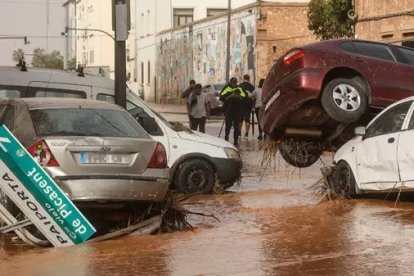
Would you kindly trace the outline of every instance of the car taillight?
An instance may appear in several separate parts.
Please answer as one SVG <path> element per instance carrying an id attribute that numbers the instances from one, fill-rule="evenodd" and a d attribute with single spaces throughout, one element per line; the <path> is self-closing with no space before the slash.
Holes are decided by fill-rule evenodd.
<path id="1" fill-rule="evenodd" d="M 28 149 L 29 152 L 32 156 L 41 166 L 46 167 L 44 166 L 50 167 L 59 166 L 59 164 L 50 150 L 47 144 L 44 140 L 39 140 L 32 144 Z"/>
<path id="2" fill-rule="evenodd" d="M 167 155 L 164 147 L 162 144 L 158 143 L 156 148 L 148 165 L 148 168 L 167 168 Z"/>
<path id="3" fill-rule="evenodd" d="M 289 65 L 293 63 L 295 61 L 304 57 L 305 56 L 305 52 L 302 50 L 296 50 L 288 54 L 284 57 L 284 63 L 285 65 Z"/>

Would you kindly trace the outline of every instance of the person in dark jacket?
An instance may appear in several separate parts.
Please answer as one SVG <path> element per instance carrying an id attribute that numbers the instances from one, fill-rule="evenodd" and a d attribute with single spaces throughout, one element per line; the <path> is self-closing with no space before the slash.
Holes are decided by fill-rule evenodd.
<path id="1" fill-rule="evenodd" d="M 250 82 L 250 77 L 247 73 L 243 78 L 243 82 L 238 86 L 243 89 L 246 94 L 246 97 L 244 101 L 243 112 L 243 119 L 241 123 L 241 125 L 244 120 L 245 126 L 245 134 L 243 138 L 248 139 L 251 121 L 251 117 L 252 111 L 254 104 L 254 102 L 251 96 L 255 88 Z M 241 131 L 241 126 L 240 129 Z"/>
<path id="2" fill-rule="evenodd" d="M 232 126 L 234 130 L 233 136 L 234 140 L 234 145 L 238 147 L 238 138 L 240 135 L 240 124 L 242 119 L 243 113 L 243 102 L 246 97 L 246 93 L 237 85 L 237 78 L 231 78 L 229 83 L 224 87 L 220 93 L 220 100 L 225 104 L 223 104 L 225 115 L 225 140 L 229 142 L 229 136 Z"/>

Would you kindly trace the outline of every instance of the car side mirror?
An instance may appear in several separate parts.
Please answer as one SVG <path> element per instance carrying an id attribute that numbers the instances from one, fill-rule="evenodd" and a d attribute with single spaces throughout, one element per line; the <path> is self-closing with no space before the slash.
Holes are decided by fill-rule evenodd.
<path id="1" fill-rule="evenodd" d="M 153 135 L 158 133 L 158 126 L 154 118 L 152 117 L 141 117 L 140 120 L 139 120 L 142 126 L 148 134 Z"/>
<path id="2" fill-rule="evenodd" d="M 355 135 L 360 136 L 365 136 L 366 134 L 366 128 L 364 127 L 356 127 L 354 131 Z"/>

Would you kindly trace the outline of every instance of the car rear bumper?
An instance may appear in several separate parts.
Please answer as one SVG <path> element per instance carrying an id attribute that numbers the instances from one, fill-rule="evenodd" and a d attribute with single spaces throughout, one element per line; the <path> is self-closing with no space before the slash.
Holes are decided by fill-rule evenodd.
<path id="1" fill-rule="evenodd" d="M 163 200 L 168 190 L 169 182 L 167 179 L 158 179 L 146 177 L 122 177 L 116 176 L 112 177 L 108 176 L 103 177 L 89 176 L 58 176 L 53 178 L 59 186 L 68 196 L 73 201 L 144 201 L 159 202 Z"/>
<path id="2" fill-rule="evenodd" d="M 323 70 L 317 69 L 307 69 L 295 72 L 288 76 L 279 83 L 274 85 L 272 92 L 266 95 L 261 112 L 260 119 L 260 123 L 263 130 L 268 134 L 273 134 L 274 129 L 282 125 L 287 119 L 290 113 L 295 110 L 305 102 L 316 99 L 319 97 L 322 84 L 321 84 L 323 77 Z M 281 94 L 271 103 L 269 103 L 270 99 L 277 93 Z"/>
<path id="3" fill-rule="evenodd" d="M 241 176 L 241 170 L 243 166 L 242 160 L 240 159 L 218 158 L 212 158 L 211 160 L 216 168 L 216 172 L 218 180 L 221 184 L 230 184 L 227 186 L 230 186 L 234 184 Z"/>

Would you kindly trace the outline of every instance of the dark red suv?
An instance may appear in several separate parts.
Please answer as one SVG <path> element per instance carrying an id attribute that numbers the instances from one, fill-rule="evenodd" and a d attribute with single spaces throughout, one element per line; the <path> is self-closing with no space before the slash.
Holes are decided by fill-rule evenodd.
<path id="1" fill-rule="evenodd" d="M 355 125 L 367 121 L 380 110 L 400 99 L 414 95 L 414 49 L 367 41 L 353 40 L 328 40 L 292 49 L 279 59 L 267 75 L 263 88 L 263 97 L 264 101 L 260 116 L 261 125 L 265 132 L 275 139 L 282 141 L 279 148 L 282 155 L 290 164 L 300 167 L 307 167 L 317 161 L 323 150 L 330 149 L 343 143 L 344 133 Z"/>

